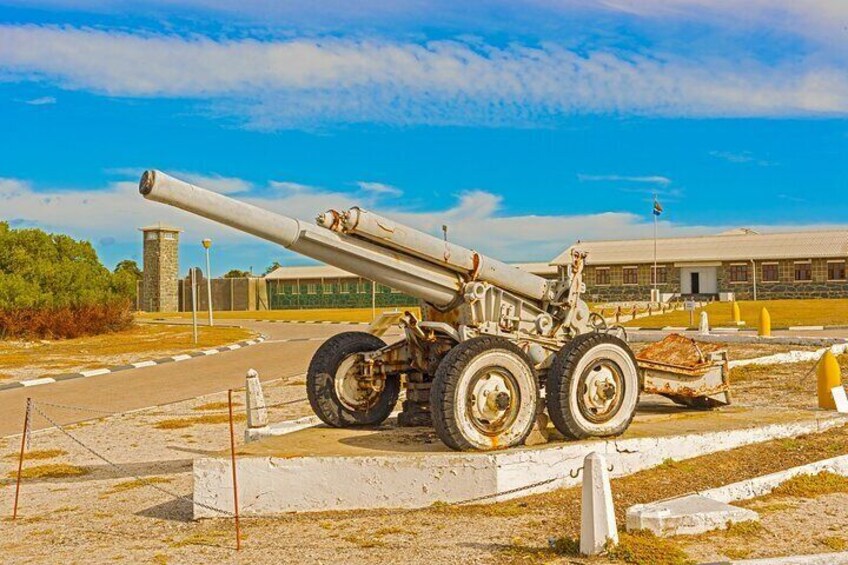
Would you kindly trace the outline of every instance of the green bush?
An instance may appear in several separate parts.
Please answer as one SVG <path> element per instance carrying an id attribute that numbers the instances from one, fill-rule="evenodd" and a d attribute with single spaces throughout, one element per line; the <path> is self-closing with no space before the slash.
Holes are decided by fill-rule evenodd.
<path id="1" fill-rule="evenodd" d="M 7 222 L 0 222 L 0 337 L 19 335 L 70 337 L 126 327 L 132 320 L 127 315 L 136 286 L 136 278 L 130 270 L 122 269 L 113 273 L 103 266 L 90 243 L 59 234 L 50 234 L 38 229 L 11 229 Z M 50 318 L 56 318 L 56 328 L 51 329 Z M 68 321 L 80 326 L 76 331 Z"/>

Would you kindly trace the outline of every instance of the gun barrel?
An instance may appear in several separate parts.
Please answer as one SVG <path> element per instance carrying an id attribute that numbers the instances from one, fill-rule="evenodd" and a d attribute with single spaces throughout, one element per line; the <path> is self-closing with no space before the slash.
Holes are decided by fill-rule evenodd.
<path id="1" fill-rule="evenodd" d="M 461 274 L 464 278 L 482 280 L 530 299 L 543 301 L 549 297 L 549 286 L 547 281 L 543 278 L 486 256 L 464 247 L 451 243 L 358 207 L 354 207 L 341 214 L 324 215 L 323 225 L 346 234 L 355 235 L 383 246 L 390 247 Z M 326 221 L 329 217 L 338 218 L 338 222 L 334 221 L 328 226 Z"/>
<path id="2" fill-rule="evenodd" d="M 372 242 L 325 229 L 233 199 L 174 178 L 160 171 L 151 170 L 144 173 L 140 181 L 139 191 L 147 199 L 173 206 L 281 245 L 296 252 L 399 290 L 439 307 L 447 307 L 456 301 L 462 292 L 463 280 L 451 269 L 431 263 L 423 259 L 389 249 Z"/>

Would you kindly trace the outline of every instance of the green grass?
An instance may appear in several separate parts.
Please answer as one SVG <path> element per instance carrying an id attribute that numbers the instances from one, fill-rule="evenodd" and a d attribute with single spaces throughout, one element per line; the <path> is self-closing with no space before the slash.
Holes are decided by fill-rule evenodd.
<path id="1" fill-rule="evenodd" d="M 761 309 L 765 307 L 770 313 L 772 328 L 811 325 L 848 325 L 848 299 L 796 299 L 794 300 L 738 301 L 742 321 L 746 322 L 746 327 L 757 328 Z M 667 326 L 689 326 L 690 313 L 685 311 L 676 311 L 669 313 L 625 322 L 624 325 L 646 328 L 659 328 Z M 707 305 L 705 309 L 708 314 L 711 327 L 724 326 L 733 326 L 732 315 L 732 305 L 728 302 L 715 302 Z M 702 309 L 697 309 L 694 313 L 694 326 L 697 326 Z"/>

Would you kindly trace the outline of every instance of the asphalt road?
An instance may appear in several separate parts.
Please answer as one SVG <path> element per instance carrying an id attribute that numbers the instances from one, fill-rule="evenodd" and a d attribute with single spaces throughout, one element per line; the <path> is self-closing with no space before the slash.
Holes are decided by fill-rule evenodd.
<path id="1" fill-rule="evenodd" d="M 367 327 L 362 325 L 310 325 L 228 320 L 227 323 L 235 323 L 253 329 L 269 337 L 266 342 L 242 349 L 184 361 L 104 375 L 0 392 L 0 437 L 21 433 L 27 397 L 53 403 L 88 407 L 110 412 L 122 412 L 179 401 L 243 386 L 246 371 L 251 368 L 259 371 L 261 380 L 269 380 L 305 372 L 313 353 L 322 344 L 321 340 L 284 342 L 278 340 L 310 338 L 328 338 L 343 331 L 353 330 L 362 331 Z M 62 425 L 90 419 L 99 415 L 55 410 L 56 421 Z M 34 421 L 33 429 L 41 429 L 50 425 L 38 416 Z"/>

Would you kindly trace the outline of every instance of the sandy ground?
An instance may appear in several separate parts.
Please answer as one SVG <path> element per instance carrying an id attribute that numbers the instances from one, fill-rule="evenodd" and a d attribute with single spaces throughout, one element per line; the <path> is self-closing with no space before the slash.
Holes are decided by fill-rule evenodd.
<path id="1" fill-rule="evenodd" d="M 579 522 L 579 489 L 568 489 L 491 506 L 435 508 L 417 511 L 379 511 L 294 515 L 242 521 L 244 548 L 236 554 L 231 519 L 191 521 L 191 503 L 134 482 L 136 477 L 157 481 L 157 485 L 183 497 L 192 495 L 191 462 L 196 457 L 228 448 L 229 436 L 227 423 L 200 424 L 195 421 L 205 415 L 221 417 L 226 394 L 218 393 L 166 406 L 115 416 L 92 414 L 93 420 L 70 426 L 67 431 L 122 468 L 114 469 L 54 429 L 32 434 L 32 452 L 56 449 L 64 452 L 50 459 L 25 461 L 26 468 L 55 462 L 83 467 L 88 474 L 70 478 L 25 480 L 18 522 L 3 521 L 0 554 L 7 563 L 103 563 L 119 561 L 140 563 L 281 562 L 304 563 L 574 563 L 582 560 L 554 554 L 547 549 L 549 537 L 576 535 Z M 814 448 L 794 439 L 727 452 L 696 463 L 669 464 L 639 475 L 614 481 L 617 511 L 622 514 L 628 505 L 709 487 L 848 452 L 848 433 L 838 429 L 813 440 Z M 726 558 L 726 551 L 751 551 L 750 556 L 829 551 L 821 540 L 830 527 L 848 531 L 847 495 L 836 494 L 798 502 L 784 510 L 763 514 L 764 529 L 751 538 L 682 539 L 677 542 L 698 560 Z M 774 390 L 773 404 L 810 403 L 814 382 L 790 395 L 779 393 L 806 370 L 808 364 L 783 365 L 766 383 L 752 380 L 736 394 L 737 401 L 754 402 L 762 397 L 757 387 Z M 300 374 L 264 384 L 269 405 L 283 404 L 271 409 L 271 422 L 311 415 Z M 0 509 L 5 517 L 11 514 L 14 488 L 8 476 L 15 468 L 19 438 L 5 438 L 0 445 L 0 467 L 4 478 L 0 491 Z M 41 403 L 41 409 L 52 417 L 68 411 Z"/>

